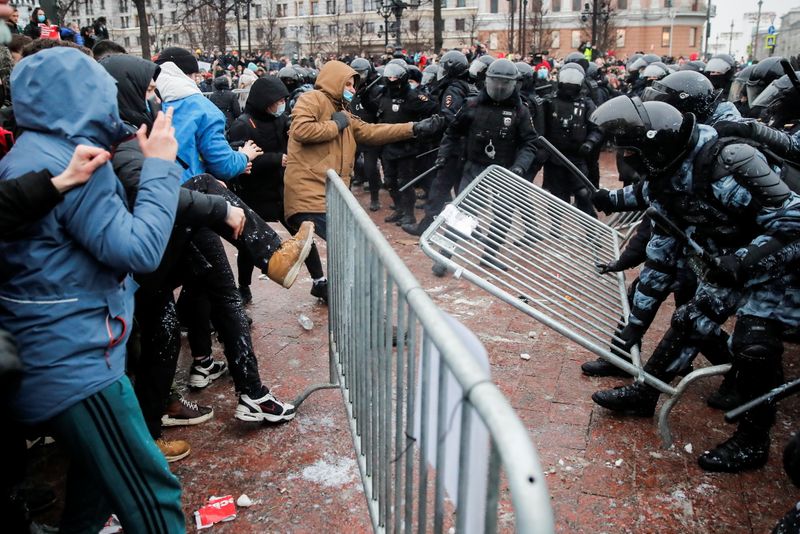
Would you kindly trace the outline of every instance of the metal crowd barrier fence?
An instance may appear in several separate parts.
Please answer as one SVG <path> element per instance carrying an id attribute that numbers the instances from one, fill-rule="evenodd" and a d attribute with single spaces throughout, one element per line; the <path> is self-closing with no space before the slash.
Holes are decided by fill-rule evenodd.
<path id="1" fill-rule="evenodd" d="M 637 348 L 626 349 L 618 334 L 628 319 L 629 308 L 623 272 L 598 275 L 595 263 L 606 263 L 619 257 L 622 237 L 617 230 L 562 201 L 544 190 L 499 166 L 491 166 L 478 176 L 440 215 L 421 237 L 422 250 L 437 262 L 444 264 L 455 276 L 464 278 L 633 376 L 636 380 L 649 384 L 669 397 L 659 413 L 658 426 L 665 447 L 672 443 L 668 414 L 690 383 L 702 377 L 725 373 L 729 365 L 704 368 L 690 373 L 675 387 L 645 372 Z"/>
<path id="2" fill-rule="evenodd" d="M 522 422 L 481 365 L 470 356 L 471 350 L 465 339 L 473 334 L 453 322 L 434 304 L 337 175 L 332 170 L 328 172 L 327 191 L 330 349 L 331 381 L 341 386 L 372 522 L 375 532 L 442 532 L 454 527 L 456 532 L 497 532 L 500 501 L 500 471 L 502 466 L 511 497 L 516 532 L 553 532 L 554 526 L 550 499 L 537 453 Z M 487 488 L 478 496 L 485 511 L 483 523 L 471 522 L 475 501 L 469 493 L 476 487 Z M 471 437 L 483 425 L 489 436 L 481 448 Z M 446 496 L 447 477 L 457 472 L 456 490 Z M 452 400 L 454 390 L 460 414 L 447 406 L 447 398 Z M 301 396 L 300 401 L 317 388 L 331 387 L 327 385 L 315 386 Z M 445 441 L 455 439 L 455 451 Z"/>
<path id="3" fill-rule="evenodd" d="M 617 212 L 608 217 L 604 222 L 619 233 L 620 237 L 620 249 L 628 241 L 644 217 L 644 211 L 632 211 L 628 212 Z"/>

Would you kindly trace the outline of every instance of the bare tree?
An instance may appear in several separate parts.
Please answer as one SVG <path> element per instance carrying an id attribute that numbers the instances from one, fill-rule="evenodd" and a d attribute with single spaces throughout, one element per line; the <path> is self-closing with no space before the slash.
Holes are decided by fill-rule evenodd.
<path id="1" fill-rule="evenodd" d="M 465 21 L 466 30 L 469 32 L 469 46 L 475 44 L 478 32 L 483 25 L 483 21 L 481 18 L 481 14 L 477 10 L 469 15 Z"/>
<path id="2" fill-rule="evenodd" d="M 60 26 L 64 26 L 65 18 L 69 11 L 76 8 L 80 5 L 80 0 L 59 0 L 55 3 L 56 11 L 56 19 L 55 23 Z"/>
<path id="3" fill-rule="evenodd" d="M 582 21 L 581 26 L 581 37 L 584 42 L 591 43 L 594 49 L 601 54 L 616 48 L 617 34 L 616 18 L 617 12 L 609 2 L 607 6 L 608 13 L 608 17 L 597 15 L 596 32 L 592 43 L 592 19 L 590 15 L 586 21 Z"/>
<path id="4" fill-rule="evenodd" d="M 404 18 L 408 21 L 407 28 L 404 30 L 407 36 L 405 40 L 405 47 L 411 50 L 421 50 L 431 47 L 431 42 L 429 38 L 430 31 L 427 25 L 428 17 L 424 14 L 417 10 L 409 12 Z"/>
<path id="5" fill-rule="evenodd" d="M 227 19 L 229 15 L 235 8 L 234 0 L 181 0 L 179 4 L 183 9 L 181 20 L 181 25 L 185 31 L 191 43 L 198 44 L 205 48 L 216 46 L 221 50 L 225 50 L 227 43 Z"/>
<path id="6" fill-rule="evenodd" d="M 317 47 L 321 37 L 316 18 L 312 13 L 305 22 L 304 27 L 309 48 L 309 56 L 313 56 L 317 51 Z"/>
<path id="7" fill-rule="evenodd" d="M 262 44 L 267 50 L 274 54 L 276 49 L 281 45 L 280 31 L 278 23 L 277 10 L 274 0 L 269 0 L 265 5 L 264 17 L 258 20 L 256 24 L 256 30 L 261 29 L 263 33 Z"/>
<path id="8" fill-rule="evenodd" d="M 525 42 L 529 43 L 528 49 L 537 52 L 549 50 L 553 43 L 552 28 L 546 17 L 548 11 L 544 6 L 543 0 L 530 0 L 530 8 L 527 15 Z"/>
<path id="9" fill-rule="evenodd" d="M 366 11 L 357 14 L 350 19 L 353 26 L 353 32 L 349 37 L 353 47 L 355 47 L 355 52 L 359 54 L 363 53 L 368 34 L 367 30 L 369 22 Z"/>

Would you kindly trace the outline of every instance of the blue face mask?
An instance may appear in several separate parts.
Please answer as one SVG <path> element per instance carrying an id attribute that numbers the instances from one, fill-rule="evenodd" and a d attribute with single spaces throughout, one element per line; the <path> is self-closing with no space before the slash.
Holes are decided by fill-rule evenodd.
<path id="1" fill-rule="evenodd" d="M 286 108 L 286 104 L 282 103 L 275 112 L 270 112 L 273 116 L 278 117 L 279 117 L 284 114 Z"/>
<path id="2" fill-rule="evenodd" d="M 549 74 L 547 69 L 540 69 L 537 71 L 537 75 L 538 79 L 540 79 L 544 80 L 548 78 L 548 74 Z"/>
<path id="3" fill-rule="evenodd" d="M 46 18 L 44 15 L 38 15 L 38 22 L 43 23 L 45 22 Z"/>
<path id="4" fill-rule="evenodd" d="M 343 97 L 346 102 L 351 102 L 354 96 L 355 95 L 351 92 L 347 90 L 344 90 L 343 93 Z"/>
<path id="5" fill-rule="evenodd" d="M 417 89 L 419 84 L 418 83 L 414 81 L 410 81 L 409 84 L 410 88 L 413 89 Z"/>

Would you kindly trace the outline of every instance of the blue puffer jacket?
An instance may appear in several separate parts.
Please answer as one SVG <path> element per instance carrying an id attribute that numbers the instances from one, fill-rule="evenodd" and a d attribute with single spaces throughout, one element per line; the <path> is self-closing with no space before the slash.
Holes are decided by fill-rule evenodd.
<path id="1" fill-rule="evenodd" d="M 85 185 L 69 191 L 55 209 L 28 229 L 19 241 L 0 243 L 0 325 L 16 337 L 24 367 L 21 386 L 13 400 L 14 415 L 22 422 L 32 424 L 45 421 L 121 378 L 125 369 L 125 347 L 132 319 L 135 284 L 127 272 L 152 272 L 159 264 L 173 225 L 178 196 L 180 169 L 175 163 L 157 159 L 147 159 L 142 170 L 139 191 L 132 215 L 126 207 L 123 187 L 108 162 L 98 170 Z M 7 156 L 0 162 L 0 179 L 14 178 L 30 171 L 46 169 L 56 176 L 66 168 L 77 143 L 110 148 L 124 131 L 118 113 L 115 81 L 100 65 L 76 49 L 53 48 L 21 60 L 10 76 L 17 123 L 25 131 Z M 65 79 L 80 79 L 82 84 L 63 84 Z"/>
<path id="2" fill-rule="evenodd" d="M 200 174 L 209 173 L 221 180 L 228 180 L 244 172 L 248 161 L 245 155 L 232 149 L 225 138 L 226 119 L 222 112 L 208 99 L 203 96 L 195 83 L 190 79 L 172 62 L 163 63 L 156 84 L 165 107 L 174 107 L 173 125 L 179 145 L 178 156 L 185 168 L 182 177 L 182 183 Z"/>

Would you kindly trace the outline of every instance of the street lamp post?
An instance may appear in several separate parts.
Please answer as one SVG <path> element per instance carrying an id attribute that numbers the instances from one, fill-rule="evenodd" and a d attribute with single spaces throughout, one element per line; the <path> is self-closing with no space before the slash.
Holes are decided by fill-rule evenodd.
<path id="1" fill-rule="evenodd" d="M 756 22 L 755 31 L 753 38 L 751 60 L 757 60 L 757 52 L 758 36 L 763 0 L 758 0 L 758 10 Z"/>
<path id="2" fill-rule="evenodd" d="M 235 0 L 235 4 L 234 5 L 236 21 L 237 28 L 237 32 L 238 52 L 239 58 L 241 61 L 242 47 L 241 34 L 240 17 L 239 0 Z"/>
<path id="3" fill-rule="evenodd" d="M 392 14 L 392 3 L 388 1 L 384 0 L 378 7 L 377 12 L 384 20 L 383 30 L 384 34 L 384 50 L 388 48 L 389 30 L 389 19 Z"/>
<path id="4" fill-rule="evenodd" d="M 592 21 L 591 40 L 591 44 L 593 48 L 597 46 L 597 29 L 598 17 L 602 18 L 603 22 L 607 22 L 609 20 L 611 12 L 610 4 L 605 0 L 599 6 L 600 0 L 593 0 L 593 4 L 591 6 L 587 1 L 584 5 L 584 9 L 581 13 L 581 21 L 586 22 L 590 16 Z"/>
<path id="5" fill-rule="evenodd" d="M 419 5 L 418 1 L 409 4 L 401 0 L 382 0 L 376 12 L 384 19 L 385 47 L 388 47 L 388 40 L 389 26 L 388 22 L 390 17 L 394 15 L 393 32 L 395 36 L 395 41 L 394 45 L 396 49 L 402 48 L 401 35 L 401 23 L 403 11 L 407 8 L 413 9 Z"/>
<path id="6" fill-rule="evenodd" d="M 732 19 L 730 27 L 729 45 L 729 49 L 728 54 L 731 55 L 732 53 L 732 42 L 733 38 L 734 20 Z"/>
<path id="7" fill-rule="evenodd" d="M 527 15 L 527 10 L 528 0 L 522 0 L 521 17 L 521 24 L 522 26 L 519 39 L 520 43 L 520 52 L 524 58 L 526 55 L 526 47 Z"/>
<path id="8" fill-rule="evenodd" d="M 247 33 L 248 55 L 252 57 L 251 34 L 251 0 L 245 0 L 246 2 Z"/>

